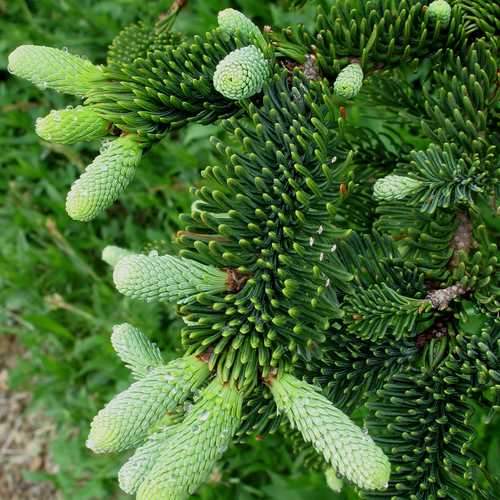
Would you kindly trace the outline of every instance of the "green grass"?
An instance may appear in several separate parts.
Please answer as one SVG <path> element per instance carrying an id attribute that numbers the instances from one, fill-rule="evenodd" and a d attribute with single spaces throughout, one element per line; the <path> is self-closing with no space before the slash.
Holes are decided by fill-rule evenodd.
<path id="1" fill-rule="evenodd" d="M 37 475 L 32 478 L 52 480 L 66 499 L 126 498 L 118 491 L 116 473 L 124 457 L 94 455 L 83 446 L 92 417 L 111 396 L 128 385 L 130 377 L 113 354 L 109 340 L 112 325 L 127 321 L 142 329 L 173 358 L 180 349 L 178 332 L 180 325 L 171 307 L 156 305 L 146 305 L 123 298 L 113 289 L 110 270 L 99 258 L 105 244 L 115 244 L 138 250 L 148 247 L 171 248 L 172 237 L 179 228 L 178 214 L 190 208 L 189 187 L 197 183 L 200 169 L 213 161 L 208 136 L 222 133 L 215 127 L 191 126 L 155 147 L 143 160 L 136 178 L 120 201 L 93 222 L 84 224 L 70 220 L 64 209 L 65 195 L 71 183 L 96 154 L 99 144 L 64 147 L 42 143 L 34 133 L 34 120 L 53 109 L 76 103 L 73 99 L 41 91 L 26 82 L 13 78 L 6 70 L 8 53 L 22 43 L 35 43 L 67 48 L 96 62 L 104 62 L 106 47 L 121 27 L 138 18 L 156 17 L 169 2 L 134 0 L 0 0 L 0 181 L 0 305 L 0 321 L 3 333 L 16 335 L 28 353 L 11 374 L 11 384 L 33 393 L 33 406 L 52 416 L 59 433 L 49 449 L 60 472 L 52 476 Z M 259 498 L 293 500 L 343 498 L 358 498 L 349 489 L 345 495 L 334 494 L 327 487 L 322 474 L 305 470 L 300 456 L 292 458 L 289 450 L 275 436 L 231 449 L 220 465 L 221 473 L 215 482 L 204 487 L 199 494 L 202 499 L 244 499 Z M 286 13 L 280 2 L 192 0 L 177 22 L 178 30 L 201 32 L 214 25 L 217 11 L 231 4 L 257 19 L 260 24 L 284 25 L 302 19 L 302 14 Z M 478 419 L 479 444 L 493 463 L 499 464 L 499 439 L 488 439 L 483 420 Z M 490 431 L 500 431 L 499 419 Z"/>

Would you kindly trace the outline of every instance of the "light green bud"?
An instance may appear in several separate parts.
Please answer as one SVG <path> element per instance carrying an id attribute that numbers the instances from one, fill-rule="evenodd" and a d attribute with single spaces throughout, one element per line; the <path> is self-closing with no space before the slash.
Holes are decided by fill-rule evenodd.
<path id="1" fill-rule="evenodd" d="M 374 188 L 374 196 L 377 200 L 384 201 L 400 200 L 414 193 L 420 189 L 422 185 L 422 182 L 408 177 L 396 175 L 389 175 L 376 181 Z"/>
<path id="2" fill-rule="evenodd" d="M 90 221 L 113 203 L 126 188 L 134 176 L 136 167 L 141 159 L 142 147 L 132 134 L 119 138 L 106 145 L 106 149 L 89 165 L 81 176 L 72 186 L 66 200 L 66 211 L 73 219 L 81 221 Z"/>
<path id="3" fill-rule="evenodd" d="M 153 369 L 163 365 L 163 360 L 160 351 L 157 346 L 150 341 L 141 331 L 129 324 L 126 323 L 113 326 L 111 341 L 114 349 L 119 357 L 132 372 L 136 379 L 140 379 L 146 377 Z"/>
<path id="4" fill-rule="evenodd" d="M 213 79 L 215 89 L 227 98 L 234 100 L 240 100 L 249 98 L 261 91 L 264 83 L 269 74 L 269 70 L 268 63 L 259 49 L 252 45 L 243 48 L 234 50 L 218 63 Z"/>
<path id="5" fill-rule="evenodd" d="M 352 99 L 358 94 L 361 89 L 363 81 L 363 71 L 360 65 L 355 63 L 347 66 L 341 70 L 334 83 L 334 92 L 336 95 L 345 99 Z"/>
<path id="6" fill-rule="evenodd" d="M 230 35 L 239 37 L 243 42 L 248 43 L 258 42 L 259 43 L 266 43 L 260 30 L 250 19 L 240 12 L 232 8 L 228 8 L 218 12 L 218 25 L 222 31 Z"/>
<path id="7" fill-rule="evenodd" d="M 137 254 L 124 257 L 119 260 L 114 270 L 113 278 L 118 291 L 129 297 L 146 301 L 165 301 L 181 303 L 187 302 L 195 295 L 201 292 L 222 292 L 228 288 L 228 272 L 184 258 L 167 255 L 162 256 Z"/>
<path id="8" fill-rule="evenodd" d="M 69 108 L 62 110 L 52 110 L 47 116 L 37 119 L 36 124 L 36 133 L 43 139 L 49 142 L 63 144 L 72 144 L 83 141 L 90 141 L 104 137 L 108 133 L 109 123 L 98 115 L 92 107 L 88 106 L 79 106 L 75 108 Z"/>
<path id="9" fill-rule="evenodd" d="M 200 398 L 183 422 L 177 426 L 175 435 L 166 441 L 162 451 L 139 488 L 137 494 L 137 500 L 179 500 L 187 498 L 194 493 L 199 486 L 207 480 L 216 463 L 227 449 L 240 425 L 243 396 L 236 388 L 215 379 L 202 393 Z"/>
<path id="10" fill-rule="evenodd" d="M 114 268 L 120 259 L 128 255 L 133 255 L 132 251 L 117 246 L 109 245 L 103 249 L 101 257 L 103 261 L 110 265 L 110 266 Z"/>
<path id="11" fill-rule="evenodd" d="M 208 376 L 208 364 L 193 356 L 176 359 L 165 366 L 158 366 L 110 401 L 93 419 L 87 443 L 87 447 L 98 453 L 122 451 L 141 444 L 151 430 L 164 416 L 166 412 L 173 411 L 190 395 L 191 391 L 201 385 Z"/>
<path id="12" fill-rule="evenodd" d="M 447 1 L 443 0 L 436 0 L 431 2 L 428 8 L 429 16 L 434 22 L 438 22 L 442 25 L 446 27 L 449 23 L 451 18 L 451 6 Z"/>
<path id="13" fill-rule="evenodd" d="M 313 446 L 337 472 L 363 489 L 386 489 L 390 474 L 390 465 L 389 461 L 383 452 L 374 442 L 371 437 L 352 422 L 343 412 L 338 409 L 312 385 L 300 380 L 289 374 L 284 374 L 270 382 L 270 387 L 279 412 L 285 413 L 293 427 L 298 429 L 306 442 L 310 442 Z"/>
<path id="14" fill-rule="evenodd" d="M 118 476 L 120 488 L 125 492 L 131 495 L 135 494 L 138 489 L 168 443 L 168 440 L 174 436 L 178 431 L 181 425 L 171 425 L 151 435 L 147 440 L 144 445 L 140 446 L 124 465 L 120 469 Z"/>
<path id="15" fill-rule="evenodd" d="M 28 80 L 42 89 L 50 88 L 63 93 L 67 93 L 79 96 L 84 96 L 95 86 L 95 82 L 102 79 L 102 69 L 83 58 L 65 51 L 49 47 L 32 45 L 22 45 L 14 50 L 9 56 L 8 63 L 8 70 L 15 75 Z"/>

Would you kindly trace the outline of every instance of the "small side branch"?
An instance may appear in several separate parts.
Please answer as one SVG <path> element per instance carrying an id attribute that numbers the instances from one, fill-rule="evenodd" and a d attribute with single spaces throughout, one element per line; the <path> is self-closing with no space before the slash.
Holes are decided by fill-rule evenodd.
<path id="1" fill-rule="evenodd" d="M 451 243 L 451 248 L 453 249 L 454 253 L 450 263 L 451 267 L 456 267 L 459 262 L 459 252 L 462 251 L 468 252 L 472 247 L 474 243 L 472 235 L 472 225 L 467 214 L 460 212 L 457 217 L 459 224 Z"/>
<path id="2" fill-rule="evenodd" d="M 443 289 L 435 290 L 431 291 L 425 298 L 431 302 L 433 308 L 441 311 L 447 309 L 451 301 L 465 294 L 468 290 L 461 285 L 457 284 Z"/>

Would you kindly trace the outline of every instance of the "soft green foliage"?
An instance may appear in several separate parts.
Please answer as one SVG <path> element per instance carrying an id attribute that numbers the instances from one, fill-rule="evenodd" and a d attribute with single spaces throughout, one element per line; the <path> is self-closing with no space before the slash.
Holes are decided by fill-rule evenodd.
<path id="1" fill-rule="evenodd" d="M 227 449 L 240 423 L 243 395 L 235 388 L 224 384 L 216 379 L 202 392 L 199 399 L 186 416 L 183 422 L 177 426 L 174 434 L 163 442 L 153 466 L 148 470 L 138 490 L 136 499 L 141 500 L 153 499 L 162 500 L 181 500 L 187 498 L 196 491 L 200 484 L 206 481 L 217 461 Z"/>
<path id="2" fill-rule="evenodd" d="M 331 490 L 337 493 L 339 493 L 342 489 L 343 483 L 341 479 L 339 478 L 335 469 L 330 467 L 330 468 L 326 469 L 325 474 L 325 478 L 328 485 Z"/>
<path id="3" fill-rule="evenodd" d="M 396 175 L 389 175 L 376 181 L 374 187 L 374 195 L 377 200 L 384 200 L 388 201 L 395 200 L 400 200 L 412 194 L 420 189 L 422 185 L 421 181 L 408 177 Z"/>
<path id="4" fill-rule="evenodd" d="M 132 372 L 136 379 L 144 378 L 153 369 L 163 364 L 164 362 L 159 349 L 155 344 L 151 343 L 141 331 L 129 324 L 125 323 L 120 325 L 115 325 L 112 332 L 111 341 L 114 349 L 121 360 Z"/>
<path id="5" fill-rule="evenodd" d="M 117 246 L 111 245 L 107 245 L 103 250 L 101 256 L 102 260 L 114 268 L 120 259 L 126 256 L 134 254 L 129 250 Z"/>
<path id="6" fill-rule="evenodd" d="M 167 49 L 173 43 L 180 41 L 180 36 L 165 29 L 164 22 L 154 26 L 141 22 L 127 26 L 115 37 L 108 50 L 107 57 L 107 66 L 118 68 L 124 64 L 128 64 L 139 58 L 145 58 L 151 53 Z"/>
<path id="7" fill-rule="evenodd" d="M 358 94 L 362 86 L 363 80 L 363 71 L 360 65 L 356 63 L 354 63 L 344 67 L 335 80 L 334 85 L 334 91 L 337 96 L 346 99 L 352 99 Z"/>
<path id="8" fill-rule="evenodd" d="M 228 276 L 227 272 L 184 258 L 166 255 L 162 256 L 151 255 L 129 255 L 119 259 L 114 268 L 113 278 L 118 291 L 129 297 L 147 301 L 164 301 L 184 303 L 192 299 L 194 295 L 203 292 L 210 292 L 215 293 L 226 290 L 228 286 Z"/>
<path id="9" fill-rule="evenodd" d="M 218 63 L 249 42 L 218 29 L 174 44 L 125 64 L 110 62 L 85 102 L 111 125 L 110 133 L 137 137 L 145 151 L 173 130 L 193 122 L 206 125 L 228 117 L 213 143 L 216 153 L 194 193 L 197 199 L 191 214 L 184 216 L 176 245 L 182 257 L 227 274 L 229 287 L 192 294 L 177 310 L 184 321 L 182 356 L 197 356 L 207 363 L 208 377 L 241 395 L 241 417 L 233 430 L 240 440 L 289 431 L 284 412 L 278 415 L 272 387 L 282 379 L 315 384 L 325 417 L 333 407 L 364 419 L 370 434 L 392 462 L 392 475 L 385 490 L 381 473 L 371 478 L 381 490 L 362 493 L 370 498 L 490 497 L 498 490 L 491 464 L 476 453 L 471 426 L 477 411 L 495 411 L 498 406 L 499 307 L 498 196 L 498 49 L 495 34 L 495 6 L 479 6 L 476 0 L 454 0 L 446 26 L 429 15 L 429 2 L 416 0 L 364 2 L 346 0 L 322 3 L 312 24 L 267 30 L 263 49 L 268 71 L 260 91 L 249 99 L 232 100 L 215 91 L 213 83 Z M 137 470 L 164 456 L 158 444 L 175 438 L 163 433 L 165 424 L 179 425 L 190 439 L 197 422 L 189 422 L 189 403 L 141 434 Z M 139 489 L 160 497 L 172 489 L 183 497 L 203 479 L 182 474 L 168 484 L 166 476 L 174 466 L 166 456 L 167 472 L 153 464 L 156 477 L 165 478 L 157 491 L 152 475 Z M 375 199 L 374 184 L 389 175 L 418 180 L 421 187 L 402 199 Z M 335 92 L 335 80 L 356 60 L 365 77 L 357 94 L 345 100 Z M 354 451 L 344 465 L 359 484 L 374 485 L 358 474 L 363 455 Z M 178 464 L 200 465 L 206 478 L 209 461 L 203 453 L 193 453 L 185 461 L 180 449 Z M 328 450 L 333 443 L 313 426 L 307 428 L 317 449 Z M 326 462 L 310 448 L 301 455 L 321 470 Z M 111 217 L 109 240 L 122 244 L 114 228 L 121 217 Z M 163 226 L 153 215 L 148 231 Z M 143 196 L 152 204 L 156 185 Z M 138 474 L 130 478 L 130 488 L 137 488 Z"/>
<path id="10" fill-rule="evenodd" d="M 60 92 L 83 96 L 87 94 L 94 82 L 102 77 L 102 70 L 85 59 L 65 51 L 49 47 L 30 45 L 22 45 L 10 54 L 8 70 L 15 75 L 28 80 L 42 89 L 50 88 Z"/>
<path id="11" fill-rule="evenodd" d="M 266 44 L 262 35 L 259 29 L 250 19 L 240 12 L 234 9 L 228 8 L 219 12 L 217 18 L 220 29 L 227 34 L 239 37 L 246 43 Z"/>
<path id="12" fill-rule="evenodd" d="M 451 16 L 451 7 L 449 3 L 445 0 L 433 0 L 429 5 L 428 9 L 429 15 L 433 21 L 438 22 L 444 26 L 446 26 L 449 24 Z"/>
<path id="13" fill-rule="evenodd" d="M 0 2 L 0 64 L 4 70 L 0 84 L 0 134 L 2 142 L 0 193 L 0 241 L 0 292 L 2 333 L 16 338 L 28 354 L 17 359 L 15 368 L 9 370 L 11 387 L 33 393 L 32 406 L 50 415 L 59 432 L 47 449 L 57 469 L 34 474 L 26 471 L 32 481 L 51 481 L 62 497 L 83 500 L 102 498 L 125 498 L 116 481 L 117 459 L 112 455 L 93 455 L 85 446 L 89 422 L 98 409 L 116 393 L 123 389 L 128 372 L 113 355 L 107 334 L 114 324 L 128 321 L 141 327 L 162 349 L 167 360 L 180 348 L 176 333 L 180 323 L 169 306 L 131 301 L 117 294 L 112 283 L 112 272 L 102 265 L 98 250 L 111 241 L 138 252 L 169 240 L 179 228 L 178 213 L 189 210 L 192 201 L 188 187 L 198 181 L 198 170 L 215 159 L 207 139 L 209 135 L 221 136 L 220 129 L 191 125 L 156 146 L 143 159 L 135 181 L 111 211 L 117 216 L 114 222 L 103 216 L 86 225 L 74 223 L 64 211 L 65 193 L 73 180 L 97 153 L 95 144 L 79 144 L 72 149 L 40 142 L 34 131 L 35 118 L 76 103 L 73 99 L 50 92 L 44 92 L 6 72 L 7 54 L 26 41 L 57 47 L 67 47 L 73 53 L 85 54 L 90 60 L 103 62 L 107 45 L 123 26 L 140 18 L 153 20 L 166 4 L 129 0 L 96 1 L 90 0 L 65 0 L 64 7 L 55 9 L 53 0 L 38 0 L 34 2 Z M 236 449 L 230 448 L 220 467 L 221 480 L 203 488 L 198 495 L 204 500 L 230 500 L 247 498 L 262 492 L 272 500 L 291 495 L 302 500 L 331 498 L 321 473 L 306 471 L 300 457 L 292 457 L 277 435 L 261 441 L 254 440 Z M 178 30 L 209 30 L 213 25 L 221 3 L 217 0 L 190 0 L 189 7 L 178 20 Z M 253 3 L 247 13 L 275 26 L 288 22 L 284 10 L 273 3 Z M 53 301 L 54 292 L 62 296 L 62 303 Z M 163 243 L 160 248 L 172 251 L 172 246 Z M 357 498 L 351 489 L 350 498 Z"/>
<path id="14" fill-rule="evenodd" d="M 265 80 L 268 75 L 268 63 L 259 49 L 252 45 L 233 51 L 224 58 L 217 66 L 214 76 L 214 88 L 228 99 L 237 100 L 247 99 L 260 92 Z"/>
<path id="15" fill-rule="evenodd" d="M 337 472 L 364 489 L 386 489 L 390 474 L 390 463 L 382 451 L 365 432 L 358 427 L 341 411 L 334 407 L 328 399 L 319 393 L 315 387 L 286 373 L 270 382 L 271 391 L 276 401 L 278 411 L 285 413 L 294 428 L 298 429 L 306 442 L 310 442 L 314 447 Z"/>
<path id="16" fill-rule="evenodd" d="M 173 361 L 163 366 L 158 366 L 153 368 L 136 382 L 109 402 L 93 419 L 89 436 L 87 440 L 87 447 L 97 453 L 121 451 L 136 446 L 142 442 L 154 426 L 160 422 L 167 412 L 172 412 L 190 396 L 191 391 L 203 383 L 208 375 L 208 371 L 206 363 L 194 357 L 184 357 Z"/>
<path id="17" fill-rule="evenodd" d="M 142 147 L 134 136 L 129 135 L 117 139 L 104 145 L 101 152 L 85 170 L 78 180 L 74 182 L 67 196 L 66 203 L 66 211 L 71 218 L 81 221 L 88 221 L 93 219 L 103 210 L 109 207 L 125 189 L 135 175 L 135 171 L 142 155 Z"/>
<path id="18" fill-rule="evenodd" d="M 70 108 L 62 110 L 52 110 L 47 116 L 40 118 L 36 121 L 36 133 L 43 139 L 50 142 L 62 144 L 72 144 L 83 141 L 90 141 L 104 137 L 108 132 L 109 124 L 104 120 L 90 107 L 77 106 L 76 108 Z"/>
<path id="19" fill-rule="evenodd" d="M 149 472 L 158 459 L 158 456 L 165 448 L 166 443 L 177 434 L 179 428 L 179 424 L 174 424 L 165 426 L 159 431 L 149 436 L 146 442 L 140 446 L 121 468 L 118 475 L 120 487 L 123 491 L 129 494 L 135 494 Z"/>

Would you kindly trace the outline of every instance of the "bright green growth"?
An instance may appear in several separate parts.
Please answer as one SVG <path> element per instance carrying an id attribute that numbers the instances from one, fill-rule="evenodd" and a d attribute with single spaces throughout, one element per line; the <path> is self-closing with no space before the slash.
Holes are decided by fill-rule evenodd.
<path id="1" fill-rule="evenodd" d="M 438 22 L 442 25 L 446 27 L 449 23 L 451 18 L 451 6 L 447 1 L 443 0 L 436 0 L 430 3 L 428 8 L 428 12 L 430 17 L 433 21 Z"/>
<path id="2" fill-rule="evenodd" d="M 162 256 L 154 255 L 149 256 L 137 254 L 124 257 L 115 266 L 113 277 L 115 285 L 120 292 L 129 297 L 146 301 L 165 301 L 181 303 L 187 302 L 195 295 L 201 292 L 210 292 L 215 293 L 227 290 L 228 286 L 227 280 L 228 276 L 227 272 L 218 269 L 212 266 L 205 265 L 198 262 L 180 257 L 166 255 Z"/>
<path id="3" fill-rule="evenodd" d="M 269 74 L 269 66 L 262 52 L 252 45 L 243 48 L 234 50 L 218 63 L 213 79 L 214 86 L 216 90 L 229 99 L 236 100 L 247 99 L 260 92 L 261 92 L 264 82 Z"/>
<path id="4" fill-rule="evenodd" d="M 270 387 L 279 411 L 285 413 L 293 427 L 298 429 L 306 442 L 310 442 L 313 446 L 337 472 L 360 487 L 366 489 L 383 489 L 387 487 L 390 474 L 390 462 L 383 452 L 373 441 L 371 437 L 352 422 L 344 413 L 339 410 L 313 386 L 287 373 L 271 381 Z"/>
<path id="5" fill-rule="evenodd" d="M 125 492 L 129 494 L 135 494 L 137 490 L 157 460 L 160 453 L 164 450 L 167 440 L 172 437 L 177 433 L 180 426 L 176 425 L 170 425 L 151 435 L 143 445 L 139 447 L 129 459 L 121 468 L 118 475 L 120 488 Z"/>
<path id="6" fill-rule="evenodd" d="M 335 492 L 339 492 L 342 490 L 343 486 L 343 482 L 337 475 L 337 471 L 333 468 L 329 467 L 329 468 L 325 470 L 325 478 L 328 486 L 331 490 Z"/>
<path id="7" fill-rule="evenodd" d="M 167 412 L 172 412 L 190 396 L 191 392 L 202 384 L 208 375 L 208 367 L 206 363 L 193 356 L 187 356 L 173 361 L 163 366 L 159 366 L 151 370 L 148 374 L 111 400 L 96 416 L 92 422 L 91 429 L 87 442 L 87 447 L 98 453 L 123 451 L 142 443 L 154 425 L 161 421 Z"/>
<path id="8" fill-rule="evenodd" d="M 339 73 L 334 83 L 334 91 L 336 95 L 345 99 L 352 99 L 358 94 L 362 86 L 363 80 L 363 70 L 359 64 L 354 63 L 347 66 Z"/>
<path id="9" fill-rule="evenodd" d="M 154 369 L 162 365 L 164 362 L 158 347 L 150 341 L 141 331 L 129 324 L 125 323 L 120 325 L 115 325 L 112 332 L 111 341 L 114 349 L 119 357 L 132 372 L 135 378 L 140 379 L 145 377 Z"/>
<path id="10" fill-rule="evenodd" d="M 96 81 L 102 78 L 102 71 L 100 67 L 96 66 L 89 61 L 83 58 L 65 51 L 49 47 L 32 45 L 22 45 L 14 50 L 9 56 L 8 65 L 8 70 L 15 75 L 28 80 L 42 89 L 50 88 L 63 93 L 67 93 L 79 96 L 84 96 L 94 86 Z"/>
<path id="11" fill-rule="evenodd" d="M 150 54 L 156 51 L 165 51 L 169 45 L 179 44 L 181 36 L 168 30 L 164 30 L 158 25 L 155 26 L 145 22 L 139 22 L 125 27 L 114 39 L 108 50 L 107 59 L 107 66 L 112 67 L 119 68 L 123 65 L 132 64 L 136 58 L 145 58 Z"/>
<path id="12" fill-rule="evenodd" d="M 72 186 L 67 196 L 66 205 L 67 212 L 73 219 L 81 221 L 90 221 L 112 204 L 125 189 L 132 179 L 135 173 L 135 169 L 141 159 L 142 147 L 133 135 L 128 135 L 117 139 L 106 145 L 102 153 L 89 165 L 81 176 Z"/>
<path id="13" fill-rule="evenodd" d="M 241 393 L 232 386 L 223 384 L 217 377 L 202 393 L 200 398 L 183 422 L 177 426 L 175 434 L 166 440 L 156 461 L 146 476 L 137 493 L 137 500 L 182 500 L 193 494 L 200 485 L 207 480 L 217 461 L 224 454 L 240 424 L 243 397 Z"/>
<path id="14" fill-rule="evenodd" d="M 391 201 L 394 200 L 400 200 L 414 193 L 420 189 L 422 185 L 420 181 L 405 176 L 393 175 L 389 175 L 376 181 L 374 187 L 374 195 L 377 200 Z"/>
<path id="15" fill-rule="evenodd" d="M 240 12 L 231 8 L 222 10 L 218 14 L 218 24 L 221 30 L 226 33 L 233 36 L 237 36 L 246 43 L 266 43 L 260 30 L 250 19 Z"/>
<path id="16" fill-rule="evenodd" d="M 36 133 L 43 139 L 49 142 L 64 144 L 72 144 L 83 141 L 91 141 L 103 137 L 107 134 L 109 127 L 109 123 L 98 115 L 92 107 L 88 106 L 78 106 L 75 108 L 69 108 L 62 110 L 52 110 L 46 117 L 37 119 L 36 124 Z"/>
<path id="17" fill-rule="evenodd" d="M 103 249 L 101 257 L 103 261 L 110 265 L 110 266 L 114 268 L 120 259 L 128 255 L 132 255 L 134 253 L 124 248 L 112 245 L 108 245 Z"/>

